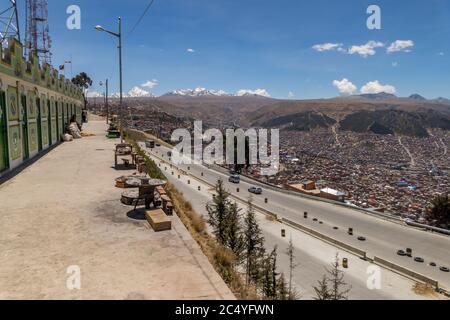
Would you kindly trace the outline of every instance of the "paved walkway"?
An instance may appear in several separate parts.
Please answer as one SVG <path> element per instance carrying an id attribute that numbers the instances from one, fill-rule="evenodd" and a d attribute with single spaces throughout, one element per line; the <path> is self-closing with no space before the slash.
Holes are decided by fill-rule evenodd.
<path id="1" fill-rule="evenodd" d="M 0 299 L 234 299 L 233 295 L 213 268 L 177 217 L 173 218 L 174 229 L 170 232 L 154 233 L 144 221 L 131 220 L 126 215 L 130 208 L 119 204 L 121 190 L 114 188 L 114 178 L 127 173 L 113 170 L 113 151 L 115 142 L 104 138 L 105 123 L 97 121 L 87 124 L 85 130 L 96 135 L 59 146 L 11 180 L 0 186 Z M 79 266 L 81 273 L 81 290 L 68 290 L 67 283 L 71 276 L 67 271 L 70 266 Z"/>

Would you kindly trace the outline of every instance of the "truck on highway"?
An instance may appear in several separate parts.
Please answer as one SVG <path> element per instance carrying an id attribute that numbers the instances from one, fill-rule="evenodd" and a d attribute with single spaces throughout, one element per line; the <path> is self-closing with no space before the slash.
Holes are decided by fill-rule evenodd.
<path id="1" fill-rule="evenodd" d="M 229 181 L 229 182 L 237 184 L 241 183 L 240 182 L 240 176 L 236 174 L 234 174 L 230 176 Z"/>

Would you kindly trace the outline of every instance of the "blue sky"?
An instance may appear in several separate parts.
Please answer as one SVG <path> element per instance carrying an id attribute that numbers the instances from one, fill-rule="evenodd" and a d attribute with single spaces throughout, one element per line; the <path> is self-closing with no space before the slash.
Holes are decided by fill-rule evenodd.
<path id="1" fill-rule="evenodd" d="M 107 28 L 116 28 L 118 15 L 122 16 L 124 23 L 124 49 L 125 91 L 155 78 L 159 84 L 149 91 L 158 95 L 174 89 L 204 87 L 233 93 L 241 89 L 266 89 L 272 97 L 305 99 L 332 97 L 344 93 L 370 92 L 382 88 L 402 96 L 419 93 L 429 98 L 450 95 L 450 0 L 383 0 L 378 1 L 352 0 L 347 1 L 323 0 L 305 1 L 291 0 L 157 0 L 137 29 L 130 34 L 132 28 L 150 0 L 83 0 L 79 1 L 49 0 L 50 31 L 53 38 L 53 65 L 59 65 L 72 56 L 74 73 L 85 71 L 97 82 L 110 77 L 112 91 L 118 91 L 117 53 L 114 38 L 94 30 L 95 25 L 100 24 Z M 66 8 L 72 4 L 80 5 L 82 15 L 82 30 L 67 30 L 66 25 Z M 367 7 L 372 4 L 378 4 L 382 11 L 382 30 L 370 30 L 366 27 Z M 377 44 L 374 55 L 367 55 L 367 51 L 373 43 Z M 331 43 L 334 50 L 324 50 L 328 46 L 312 47 Z M 97 84 L 94 89 L 101 90 Z M 70 74 L 70 67 L 65 73 Z"/>

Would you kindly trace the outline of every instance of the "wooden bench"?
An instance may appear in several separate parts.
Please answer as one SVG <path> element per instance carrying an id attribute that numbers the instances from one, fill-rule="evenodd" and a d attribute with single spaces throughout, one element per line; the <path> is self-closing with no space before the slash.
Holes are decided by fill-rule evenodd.
<path id="1" fill-rule="evenodd" d="M 171 230 L 172 226 L 172 225 L 171 221 L 161 209 L 156 209 L 158 210 L 147 210 L 145 215 L 148 222 L 155 232 L 158 232 Z"/>

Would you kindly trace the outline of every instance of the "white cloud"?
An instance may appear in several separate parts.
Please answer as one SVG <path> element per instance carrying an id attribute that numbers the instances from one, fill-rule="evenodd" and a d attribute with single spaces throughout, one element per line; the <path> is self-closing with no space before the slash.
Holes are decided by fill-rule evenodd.
<path id="1" fill-rule="evenodd" d="M 352 95 L 357 92 L 357 87 L 351 82 L 347 79 L 345 78 L 341 80 L 335 80 L 333 81 L 333 85 L 338 89 L 341 95 Z"/>
<path id="2" fill-rule="evenodd" d="M 337 51 L 343 50 L 342 45 L 344 44 L 340 43 L 325 43 L 323 44 L 318 44 L 313 46 L 312 48 L 317 51 L 320 52 L 336 50 L 339 50 Z"/>
<path id="3" fill-rule="evenodd" d="M 188 48 L 186 51 L 189 53 L 195 53 L 195 50 L 191 48 Z"/>
<path id="4" fill-rule="evenodd" d="M 439 56 L 443 56 L 446 54 L 443 52 L 439 52 L 438 54 Z"/>
<path id="5" fill-rule="evenodd" d="M 158 85 L 159 83 L 157 79 L 152 79 L 154 80 L 149 80 L 142 84 L 141 83 L 141 87 L 149 88 L 152 89 Z"/>
<path id="6" fill-rule="evenodd" d="M 387 49 L 387 53 L 404 52 L 410 52 L 412 47 L 414 46 L 414 42 L 411 40 L 396 40 L 395 42 L 391 43 L 391 44 Z"/>
<path id="7" fill-rule="evenodd" d="M 253 90 L 247 89 L 241 89 L 235 94 L 238 96 L 253 95 L 257 95 L 267 97 L 271 97 L 267 90 L 265 89 L 257 89 Z"/>
<path id="8" fill-rule="evenodd" d="M 397 67 L 399 64 L 399 63 L 395 61 L 391 63 L 393 64 L 392 65 L 393 67 Z"/>
<path id="9" fill-rule="evenodd" d="M 290 91 L 289 90 L 288 97 L 291 98 L 295 97 L 295 96 L 294 92 Z"/>
<path id="10" fill-rule="evenodd" d="M 370 41 L 365 44 L 359 46 L 355 45 L 351 46 L 348 51 L 349 54 L 358 54 L 363 57 L 366 58 L 375 55 L 376 53 L 375 49 L 378 48 L 386 46 L 381 42 L 374 41 Z"/>
<path id="11" fill-rule="evenodd" d="M 361 93 L 364 94 L 372 94 L 383 93 L 394 94 L 396 93 L 396 89 L 394 86 L 390 85 L 384 85 L 380 84 L 378 80 L 373 81 L 369 82 L 361 88 Z"/>

